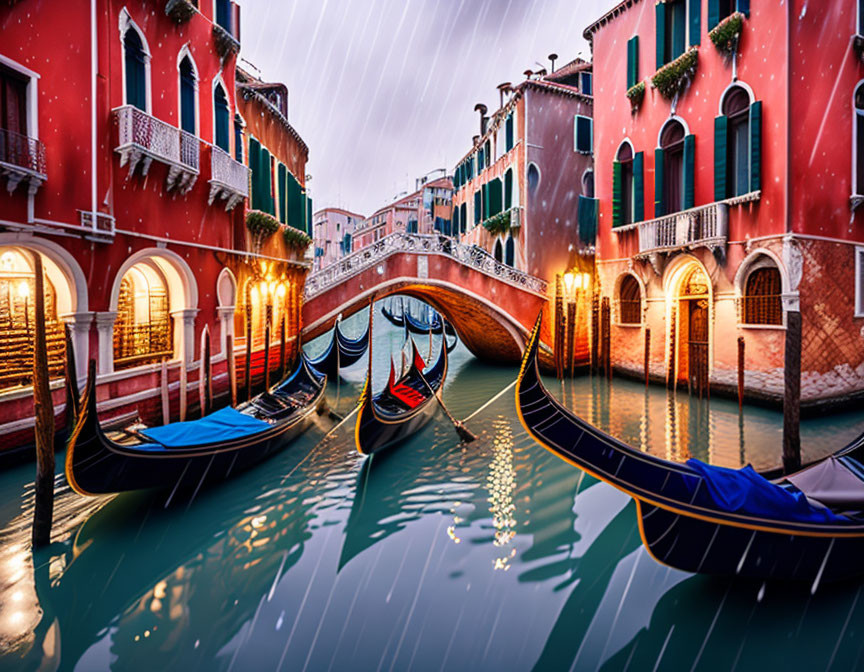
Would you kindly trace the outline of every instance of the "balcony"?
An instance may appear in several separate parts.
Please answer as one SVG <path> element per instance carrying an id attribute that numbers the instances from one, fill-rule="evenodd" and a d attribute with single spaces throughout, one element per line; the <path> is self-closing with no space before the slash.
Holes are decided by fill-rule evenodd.
<path id="1" fill-rule="evenodd" d="M 34 195 L 46 178 L 46 171 L 45 148 L 43 143 L 36 139 L 4 129 L 0 129 L 0 177 L 6 177 L 7 191 L 11 194 L 22 181 L 27 181 L 29 193 Z"/>
<path id="2" fill-rule="evenodd" d="M 121 156 L 120 167 L 129 166 L 127 176 L 131 176 L 140 165 L 142 175 L 146 176 L 153 160 L 163 163 L 169 168 L 166 184 L 167 191 L 176 189 L 181 193 L 187 193 L 194 185 L 200 171 L 200 146 L 198 138 L 178 128 L 160 120 L 130 105 L 126 105 L 115 109 L 119 130 L 119 143 L 116 150 Z"/>
<path id="3" fill-rule="evenodd" d="M 243 164 L 233 159 L 227 152 L 216 146 L 211 146 L 211 166 L 210 193 L 208 203 L 212 205 L 217 196 L 226 201 L 225 208 L 228 212 L 244 199 L 248 197 L 249 191 L 249 179 L 250 169 Z"/>
<path id="4" fill-rule="evenodd" d="M 725 246 L 728 234 L 728 204 L 724 202 L 716 202 L 705 206 L 701 206 L 639 223 L 634 228 L 638 228 L 639 238 L 639 252 L 637 256 L 652 256 L 660 253 L 700 247 L 706 247 L 712 250 Z"/>

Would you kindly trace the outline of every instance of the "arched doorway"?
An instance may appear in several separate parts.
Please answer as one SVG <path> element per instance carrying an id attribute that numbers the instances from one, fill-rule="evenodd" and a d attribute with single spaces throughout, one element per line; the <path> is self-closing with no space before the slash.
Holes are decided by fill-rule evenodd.
<path id="1" fill-rule="evenodd" d="M 703 268 L 697 263 L 686 264 L 679 274 L 679 280 L 673 287 L 674 295 L 673 318 L 677 324 L 677 329 L 672 329 L 673 345 L 672 351 L 673 379 L 677 384 L 687 384 L 689 392 L 703 396 L 708 390 L 708 381 L 710 350 L 710 306 L 711 302 L 710 281 Z"/>
<path id="2" fill-rule="evenodd" d="M 174 359 L 174 344 L 172 322 L 169 312 L 169 298 L 167 280 L 156 265 L 145 261 L 133 265 L 123 276 L 120 283 L 116 320 L 113 335 L 113 353 L 115 370 L 166 360 Z"/>

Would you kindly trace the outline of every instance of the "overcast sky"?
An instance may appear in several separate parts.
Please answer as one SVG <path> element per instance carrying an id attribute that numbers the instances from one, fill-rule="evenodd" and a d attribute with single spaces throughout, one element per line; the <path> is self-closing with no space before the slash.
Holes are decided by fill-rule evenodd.
<path id="1" fill-rule="evenodd" d="M 520 82 L 523 70 L 548 67 L 547 54 L 558 53 L 558 67 L 578 56 L 589 57 L 589 48 L 582 36 L 583 28 L 615 4 L 618 0 L 293 0 L 242 0 L 242 58 L 256 66 L 265 80 L 285 82 L 289 90 L 289 120 L 310 147 L 310 161 L 307 167 L 315 209 L 335 205 L 367 215 L 391 201 L 399 192 L 413 189 L 415 178 L 437 168 L 451 169 L 467 151 L 480 125 L 473 104 L 483 101 L 492 111 L 499 105 L 496 85 L 504 81 Z"/>

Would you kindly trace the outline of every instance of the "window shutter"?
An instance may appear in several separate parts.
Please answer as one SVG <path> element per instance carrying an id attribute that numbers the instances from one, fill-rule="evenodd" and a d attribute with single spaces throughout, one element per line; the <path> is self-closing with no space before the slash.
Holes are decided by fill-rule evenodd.
<path id="1" fill-rule="evenodd" d="M 714 200 L 719 201 L 724 200 L 727 196 L 727 130 L 728 120 L 726 116 L 721 115 L 715 118 L 714 157 Z"/>
<path id="2" fill-rule="evenodd" d="M 700 45 L 701 35 L 701 6 L 702 0 L 689 0 L 689 45 L 692 46 Z"/>
<path id="3" fill-rule="evenodd" d="M 475 225 L 479 224 L 481 220 L 481 194 L 480 190 L 474 191 L 474 221 Z"/>
<path id="4" fill-rule="evenodd" d="M 750 0 L 737 0 L 737 11 L 743 14 L 745 17 L 749 17 L 750 9 Z"/>
<path id="5" fill-rule="evenodd" d="M 654 218 L 665 215 L 665 211 L 663 201 L 663 186 L 664 176 L 663 172 L 664 154 L 663 149 L 657 148 L 655 151 L 655 187 Z"/>
<path id="6" fill-rule="evenodd" d="M 597 200 L 579 195 L 577 208 L 578 230 L 579 239 L 585 245 L 593 246 L 596 242 L 597 214 Z"/>
<path id="7" fill-rule="evenodd" d="M 757 101 L 751 104 L 750 109 L 749 129 L 750 131 L 750 191 L 756 191 L 761 189 L 761 117 L 762 101 Z"/>
<path id="8" fill-rule="evenodd" d="M 513 113 L 511 112 L 508 116 L 506 120 L 505 126 L 506 144 L 506 150 L 509 151 L 513 148 L 514 144 L 514 126 Z"/>
<path id="9" fill-rule="evenodd" d="M 313 203 L 312 199 L 307 196 L 306 201 L 307 210 L 306 211 L 306 233 L 311 235 L 312 231 L 312 219 Z"/>
<path id="10" fill-rule="evenodd" d="M 497 178 L 490 181 L 489 186 L 489 216 L 499 215 L 502 211 L 503 199 L 502 180 Z"/>
<path id="11" fill-rule="evenodd" d="M 695 136 L 691 134 L 684 137 L 683 176 L 683 209 L 688 209 L 694 207 L 695 203 Z"/>
<path id="12" fill-rule="evenodd" d="M 655 10 L 656 24 L 655 28 L 656 42 L 656 69 L 660 69 L 665 63 L 665 22 L 666 6 L 663 2 L 655 4 Z"/>
<path id="13" fill-rule="evenodd" d="M 634 157 L 633 166 L 634 191 L 633 222 L 639 222 L 644 220 L 644 152 L 637 152 Z"/>
<path id="14" fill-rule="evenodd" d="M 620 162 L 614 160 L 613 165 L 613 178 L 612 201 L 612 228 L 617 227 L 621 225 L 622 221 L 622 213 L 621 209 L 622 195 L 622 166 Z"/>
<path id="15" fill-rule="evenodd" d="M 628 90 L 637 83 L 639 78 L 638 71 L 638 36 L 634 36 L 628 40 L 627 47 L 627 88 Z"/>
<path id="16" fill-rule="evenodd" d="M 285 223 L 287 222 L 287 170 L 284 164 L 279 163 L 278 168 L 278 179 L 279 193 L 278 197 L 279 203 L 279 218 L 280 222 Z"/>
<path id="17" fill-rule="evenodd" d="M 504 191 L 504 208 L 508 210 L 513 207 L 513 174 L 512 170 L 508 170 L 505 174 Z"/>
<path id="18" fill-rule="evenodd" d="M 262 148 L 261 153 L 261 176 L 262 198 L 262 209 L 270 214 L 274 214 L 272 187 L 271 155 L 266 148 Z"/>
<path id="19" fill-rule="evenodd" d="M 254 209 L 260 209 L 261 198 L 259 185 L 260 179 L 259 171 L 260 169 L 260 145 L 256 139 L 250 136 L 249 141 L 249 148 L 248 165 L 252 172 L 251 199 L 251 207 Z"/>
<path id="20" fill-rule="evenodd" d="M 719 23 L 719 0 L 708 0 L 707 30 L 710 31 Z"/>
<path id="21" fill-rule="evenodd" d="M 581 115 L 575 115 L 574 120 L 574 150 L 580 153 L 587 154 L 591 154 L 593 147 L 593 121 L 590 117 L 586 117 Z"/>

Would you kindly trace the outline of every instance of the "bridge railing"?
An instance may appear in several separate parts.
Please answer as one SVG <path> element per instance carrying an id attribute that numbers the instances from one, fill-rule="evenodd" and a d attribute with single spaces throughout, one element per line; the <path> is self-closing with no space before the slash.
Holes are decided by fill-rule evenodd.
<path id="1" fill-rule="evenodd" d="M 448 256 L 462 264 L 516 287 L 540 294 L 546 294 L 547 283 L 541 279 L 497 261 L 493 256 L 480 247 L 458 243 L 444 236 L 398 232 L 389 235 L 308 276 L 305 285 L 305 299 L 309 300 L 338 284 L 378 263 L 391 255 L 399 253 L 434 254 Z"/>

